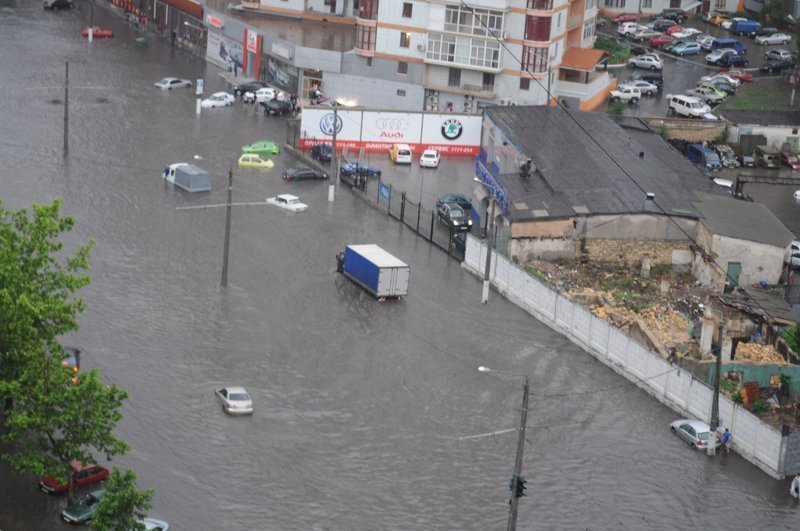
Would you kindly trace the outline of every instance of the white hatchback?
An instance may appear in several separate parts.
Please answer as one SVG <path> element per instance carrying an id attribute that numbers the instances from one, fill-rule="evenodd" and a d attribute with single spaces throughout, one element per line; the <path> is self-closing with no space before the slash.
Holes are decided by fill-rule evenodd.
<path id="1" fill-rule="evenodd" d="M 440 155 L 437 150 L 431 149 L 427 149 L 421 154 L 420 158 L 419 163 L 421 167 L 437 168 L 439 164 L 440 160 Z"/>
<path id="2" fill-rule="evenodd" d="M 293 212 L 301 212 L 309 210 L 306 204 L 300 202 L 299 197 L 289 194 L 282 194 L 275 197 L 267 198 L 266 202 L 286 210 Z"/>

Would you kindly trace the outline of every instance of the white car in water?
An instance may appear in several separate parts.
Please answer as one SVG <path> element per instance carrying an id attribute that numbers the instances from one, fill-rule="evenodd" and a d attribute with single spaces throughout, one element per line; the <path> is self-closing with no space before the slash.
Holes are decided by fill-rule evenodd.
<path id="1" fill-rule="evenodd" d="M 192 82 L 185 79 L 181 79 L 173 77 L 166 77 L 155 83 L 154 85 L 162 90 L 170 90 L 173 88 L 183 88 L 192 86 Z"/>
<path id="2" fill-rule="evenodd" d="M 267 198 L 266 202 L 286 210 L 293 212 L 301 212 L 309 210 L 306 204 L 300 202 L 299 197 L 289 194 L 282 194 L 275 197 Z"/>
<path id="3" fill-rule="evenodd" d="M 233 386 L 235 387 L 224 387 L 216 390 L 215 394 L 221 403 L 224 411 L 231 415 L 239 415 L 252 414 L 254 410 L 253 403 L 251 397 L 243 387 Z"/>
<path id="4" fill-rule="evenodd" d="M 201 106 L 204 108 L 212 108 L 229 106 L 233 105 L 235 100 L 234 96 L 228 93 L 224 92 L 217 92 L 210 97 L 206 99 L 201 102 Z"/>
<path id="5" fill-rule="evenodd" d="M 287 99 L 285 93 L 279 90 L 269 87 L 265 87 L 256 91 L 255 93 L 251 92 L 246 92 L 243 96 L 243 102 L 247 103 L 251 103 L 255 102 L 260 103 L 265 103 L 275 98 L 281 101 L 285 101 Z"/>
<path id="6" fill-rule="evenodd" d="M 420 166 L 422 167 L 437 168 L 439 164 L 440 160 L 440 155 L 437 150 L 431 149 L 426 149 L 421 155 L 419 161 Z"/>

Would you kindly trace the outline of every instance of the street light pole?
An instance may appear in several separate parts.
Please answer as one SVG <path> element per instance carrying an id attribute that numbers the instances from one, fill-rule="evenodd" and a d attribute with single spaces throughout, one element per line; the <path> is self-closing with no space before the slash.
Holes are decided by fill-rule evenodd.
<path id="1" fill-rule="evenodd" d="M 232 181 L 233 177 L 232 173 L 232 169 L 229 169 L 228 191 L 227 198 L 226 223 L 225 227 L 224 250 L 223 264 L 221 284 L 222 288 L 227 286 L 228 272 L 228 264 L 231 220 L 232 198 Z"/>
<path id="2" fill-rule="evenodd" d="M 485 269 L 482 296 L 482 303 L 486 304 L 488 301 L 490 282 L 491 254 L 494 243 L 494 220 L 496 199 L 494 193 L 492 193 L 491 200 L 491 211 L 488 223 L 487 246 L 487 252 Z"/>

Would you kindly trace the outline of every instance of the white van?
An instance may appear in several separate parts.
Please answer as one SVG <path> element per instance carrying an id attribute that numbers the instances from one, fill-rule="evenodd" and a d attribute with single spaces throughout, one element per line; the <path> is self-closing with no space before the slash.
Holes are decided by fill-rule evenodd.
<path id="1" fill-rule="evenodd" d="M 412 151 L 409 145 L 405 144 L 394 144 L 390 149 L 390 158 L 394 163 L 399 164 L 412 164 Z"/>

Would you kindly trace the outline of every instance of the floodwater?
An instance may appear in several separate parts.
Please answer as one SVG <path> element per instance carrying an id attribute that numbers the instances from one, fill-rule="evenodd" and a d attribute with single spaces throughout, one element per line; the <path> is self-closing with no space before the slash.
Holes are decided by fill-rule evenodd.
<path id="1" fill-rule="evenodd" d="M 194 114 L 194 91 L 160 92 L 151 83 L 167 75 L 206 80 L 206 94 L 225 88 L 215 67 L 153 38 L 146 49 L 134 47 L 135 32 L 100 8 L 94 21 L 115 31 L 115 38 L 90 44 L 78 34 L 90 15 L 81 2 L 71 11 L 43 12 L 39 3 L 4 3 L 0 11 L 0 190 L 5 208 L 14 209 L 62 197 L 64 212 L 77 218 L 75 230 L 64 237 L 67 251 L 93 237 L 92 285 L 81 292 L 89 305 L 78 332 L 64 342 L 84 348 L 83 364 L 130 391 L 117 432 L 133 449 L 113 464 L 136 470 L 140 487 L 156 489 L 151 515 L 168 520 L 176 530 L 335 529 L 503 529 L 509 512 L 507 478 L 514 465 L 516 434 L 470 437 L 513 428 L 518 424 L 522 382 L 517 376 L 477 372 L 480 365 L 530 375 L 532 389 L 523 468 L 529 494 L 519 502 L 519 529 L 679 529 L 709 527 L 733 529 L 795 529 L 800 508 L 788 496 L 788 482 L 777 482 L 735 455 L 712 458 L 691 450 L 667 430 L 676 415 L 557 334 L 492 292 L 488 306 L 480 305 L 481 284 L 445 254 L 340 188 L 330 204 L 325 183 L 283 184 L 279 172 L 292 162 L 285 153 L 268 173 L 235 170 L 234 201 L 255 201 L 289 191 L 311 206 L 308 212 L 294 216 L 268 206 L 235 207 L 232 219 L 229 286 L 220 288 L 225 209 L 179 210 L 175 207 L 220 203 L 225 201 L 227 173 L 243 144 L 262 138 L 284 139 L 285 123 L 240 106 Z M 400 303 L 378 302 L 335 273 L 335 253 L 346 243 L 377 243 L 412 265 L 410 295 Z M 58 516 L 65 499 L 37 493 L 35 477 L 12 475 L 5 463 L 0 464 L 0 528 L 6 531 L 63 529 Z M 164 165 L 193 158 L 213 175 L 213 192 L 193 196 L 165 184 L 159 176 Z M 431 194 L 469 190 L 471 162 L 449 160 L 419 183 Z M 244 384 L 257 407 L 252 417 L 228 418 L 214 400 L 215 387 Z M 68 156 L 62 155 L 64 61 L 70 60 L 70 144 Z M 410 191 L 419 184 L 409 176 Z"/>

